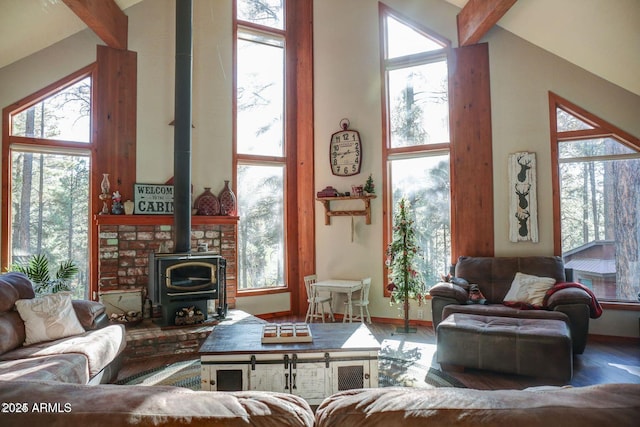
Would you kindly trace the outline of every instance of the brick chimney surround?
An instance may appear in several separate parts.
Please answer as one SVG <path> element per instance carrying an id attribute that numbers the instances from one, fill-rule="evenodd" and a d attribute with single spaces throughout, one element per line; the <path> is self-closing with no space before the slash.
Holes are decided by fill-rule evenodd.
<path id="1" fill-rule="evenodd" d="M 94 220 L 97 227 L 98 256 L 94 271 L 97 271 L 98 292 L 138 289 L 142 289 L 145 296 L 148 285 L 148 264 L 150 252 L 175 252 L 175 244 L 173 216 L 167 215 L 137 215 L 95 215 Z M 198 245 L 204 244 L 208 245 L 208 251 L 225 258 L 227 263 L 226 271 L 227 301 L 229 308 L 234 308 L 237 285 L 237 216 L 193 216 L 191 230 L 191 252 L 196 253 Z"/>

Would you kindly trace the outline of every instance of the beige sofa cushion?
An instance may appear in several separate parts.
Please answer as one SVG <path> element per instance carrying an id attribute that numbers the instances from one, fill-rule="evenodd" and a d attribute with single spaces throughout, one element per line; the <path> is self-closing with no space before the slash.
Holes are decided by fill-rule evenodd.
<path id="1" fill-rule="evenodd" d="M 4 402 L 26 402 L 29 408 L 34 404 L 46 403 L 59 406 L 61 410 L 58 414 L 35 412 L 2 414 L 2 426 L 35 426 L 44 425 L 110 427 L 115 426 L 185 426 L 266 427 L 312 427 L 314 422 L 313 411 L 302 398 L 289 394 L 256 391 L 236 392 L 223 392 L 195 391 L 174 387 L 162 387 L 102 385 L 92 386 L 46 382 L 42 383 L 24 381 L 0 382 L 0 400 Z"/>
<path id="2" fill-rule="evenodd" d="M 72 353 L 83 355 L 87 360 L 88 375 L 92 377 L 97 374 L 123 351 L 126 345 L 125 329 L 123 325 L 111 325 L 104 328 L 83 333 L 83 334 L 48 342 L 40 343 L 16 349 L 0 356 L 0 360 L 12 360 Z"/>
<path id="3" fill-rule="evenodd" d="M 556 279 L 545 277 L 540 277 L 517 272 L 509 290 L 504 298 L 504 302 L 521 302 L 541 307 L 546 293 L 556 283 Z"/>
<path id="4" fill-rule="evenodd" d="M 627 426 L 636 425 L 640 414 L 640 384 L 605 384 L 594 386 L 541 391 L 481 390 L 450 388 L 424 389 L 396 388 L 349 390 L 335 394 L 321 403 L 316 412 L 316 427 L 353 427 L 357 426 L 378 427 L 400 426 L 405 427 L 427 426 L 432 427 L 470 426 L 514 427 L 547 427 L 551 426 L 576 427 Z"/>
<path id="5" fill-rule="evenodd" d="M 26 335 L 25 341 L 24 345 L 29 345 L 45 341 L 49 341 L 60 338 L 81 334 L 85 332 L 76 315 L 71 302 L 71 296 L 66 293 L 58 293 L 30 299 L 20 299 L 15 302 L 15 306 L 24 322 Z"/>

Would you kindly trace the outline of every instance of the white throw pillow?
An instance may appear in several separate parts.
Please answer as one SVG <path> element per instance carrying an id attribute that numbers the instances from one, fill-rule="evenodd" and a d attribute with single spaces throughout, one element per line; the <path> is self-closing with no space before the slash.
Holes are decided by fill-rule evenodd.
<path id="1" fill-rule="evenodd" d="M 556 283 L 555 279 L 546 277 L 540 277 L 517 272 L 515 277 L 507 294 L 504 299 L 505 302 L 522 302 L 534 305 L 541 306 L 543 302 L 546 292 Z"/>
<path id="2" fill-rule="evenodd" d="M 84 328 L 82 327 L 72 306 L 71 297 L 69 293 L 57 293 L 29 299 L 23 299 L 16 301 L 15 305 L 21 317 L 25 324 L 26 337 L 24 345 L 29 345 L 44 341 L 48 341 L 65 337 L 80 334 L 85 332 Z"/>

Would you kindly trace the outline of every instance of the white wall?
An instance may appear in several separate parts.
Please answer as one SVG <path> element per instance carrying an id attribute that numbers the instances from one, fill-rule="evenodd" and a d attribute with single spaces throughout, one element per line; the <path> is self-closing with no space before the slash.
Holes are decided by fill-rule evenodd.
<path id="1" fill-rule="evenodd" d="M 553 231 L 548 91 L 553 91 L 634 135 L 640 135 L 640 98 L 530 44 L 506 31 L 496 27 L 482 40 L 489 43 L 491 75 L 495 229 L 495 252 L 497 256 L 518 255 L 548 255 L 553 253 Z M 325 0 L 314 2 L 315 149 L 316 189 L 331 185 L 342 191 L 347 191 L 353 183 L 362 183 L 371 172 L 379 193 L 382 170 L 381 147 L 382 131 L 380 121 L 381 117 L 378 12 L 378 0 Z M 383 258 L 382 237 L 383 211 L 382 200 L 378 198 L 372 202 L 372 225 L 365 225 L 362 218 L 356 218 L 353 241 L 350 218 L 333 218 L 331 226 L 325 226 L 321 205 L 316 210 L 317 272 L 321 279 L 332 276 L 352 278 L 372 276 L 371 311 L 373 316 L 397 317 L 397 307 L 389 307 L 388 299 L 382 298 L 383 274 Z M 537 154 L 538 198 L 540 243 L 511 243 L 508 236 L 507 163 L 508 155 L 517 151 L 531 151 Z M 330 172 L 327 153 L 330 134 L 338 129 L 338 122 L 343 117 L 349 117 L 353 128 L 360 131 L 363 142 L 364 161 L 361 174 L 353 177 L 335 177 Z M 439 0 L 417 2 L 409 0 L 386 0 L 386 4 L 451 41 L 457 46 L 456 17 L 459 9 Z M 638 337 L 638 311 L 608 311 L 602 318 L 591 322 L 591 333 Z M 430 319 L 430 307 L 418 308 L 414 302 L 410 314 L 413 319 L 422 308 Z"/>
<path id="2" fill-rule="evenodd" d="M 206 185 L 216 193 L 223 188 L 225 179 L 231 179 L 233 169 L 230 162 L 232 151 L 232 112 L 231 108 L 232 86 L 232 45 L 231 0 L 194 0 L 193 78 L 194 82 L 193 107 L 193 173 L 194 197 L 200 194 Z M 168 125 L 174 118 L 175 0 L 154 0 L 141 2 L 125 11 L 129 18 L 129 49 L 138 54 L 137 178 L 139 182 L 163 183 L 173 175 L 173 127 Z M 0 104 L 2 108 L 96 60 L 96 44 L 104 44 L 91 31 L 85 30 L 29 57 L 0 69 Z"/>
<path id="3" fill-rule="evenodd" d="M 370 309 L 372 316 L 394 318 L 398 316 L 397 306 L 390 308 L 389 299 L 382 297 L 385 280 L 383 276 L 384 250 L 382 243 L 383 217 L 382 192 L 382 126 L 380 56 L 378 5 L 376 0 L 325 0 L 314 2 L 314 41 L 315 183 L 317 191 L 329 185 L 342 192 L 349 191 L 352 184 L 363 184 L 371 173 L 379 196 L 372 201 L 372 224 L 367 226 L 363 217 L 354 217 L 353 226 L 350 217 L 333 218 L 330 225 L 324 225 L 324 211 L 319 202 L 316 206 L 316 241 L 317 247 L 316 270 L 320 280 L 329 277 L 350 278 L 372 277 L 370 296 Z M 343 117 L 349 118 L 352 128 L 360 132 L 363 150 L 361 174 L 350 177 L 337 177 L 331 174 L 329 163 L 329 143 L 331 134 L 340 130 L 339 123 Z M 451 41 L 456 35 L 455 18 L 457 8 L 439 0 L 417 2 L 409 0 L 391 0 L 386 4 L 422 23 Z M 361 201 L 332 202 L 332 209 L 362 209 Z M 430 318 L 430 307 L 412 307 L 412 317 L 417 317 L 416 310 L 421 309 L 425 318 Z"/>
<path id="4" fill-rule="evenodd" d="M 316 0 L 314 4 L 315 178 L 316 191 L 330 184 L 342 191 L 348 191 L 352 184 L 363 184 L 371 172 L 379 197 L 372 201 L 372 225 L 365 225 L 363 217 L 355 217 L 353 231 L 349 217 L 333 218 L 331 226 L 325 226 L 322 205 L 316 203 L 316 270 L 320 278 L 337 277 L 350 278 L 373 277 L 370 311 L 374 317 L 396 318 L 399 310 L 382 297 L 384 250 L 382 243 L 383 208 L 381 199 L 382 143 L 378 15 L 378 0 Z M 493 135 L 496 255 L 550 254 L 553 250 L 552 231 L 549 126 L 547 92 L 551 90 L 635 135 L 640 135 L 640 98 L 604 81 L 561 59 L 545 52 L 499 28 L 495 28 L 486 36 L 490 50 Z M 193 184 L 195 197 L 209 185 L 215 193 L 232 174 L 232 51 L 231 0 L 194 0 Z M 129 15 L 129 48 L 138 53 L 138 81 L 137 174 L 139 182 L 162 183 L 173 175 L 173 128 L 167 124 L 173 119 L 174 33 L 174 0 L 146 0 L 124 11 Z M 89 31 L 83 31 L 55 45 L 0 70 L 0 108 L 4 107 L 95 60 L 96 44 L 102 42 Z M 540 243 L 510 243 L 508 239 L 508 214 L 502 207 L 506 205 L 506 165 L 508 154 L 520 150 L 537 152 Z M 360 131 L 364 150 L 362 172 L 355 177 L 335 177 L 330 172 L 328 161 L 329 139 L 343 117 L 348 117 L 352 128 Z M 386 4 L 417 21 L 456 44 L 456 15 L 459 9 L 441 0 L 386 0 Z M 590 323 L 592 333 L 638 337 L 637 311 L 607 311 L 603 317 Z M 237 305 L 256 314 L 289 309 L 289 294 L 240 298 Z M 417 307 L 413 304 L 411 314 L 414 319 L 421 309 L 425 318 L 430 320 L 430 306 Z M 337 208 L 360 209 L 359 202 L 345 202 Z"/>
<path id="5" fill-rule="evenodd" d="M 224 180 L 232 178 L 232 111 L 231 107 L 232 89 L 232 44 L 231 1 L 207 0 L 195 0 L 193 8 L 194 23 L 193 40 L 193 89 L 192 178 L 195 198 L 208 186 L 216 194 L 224 187 Z M 175 28 L 175 0 L 155 0 L 142 2 L 126 10 L 129 20 L 130 50 L 138 52 L 138 127 L 137 178 L 139 182 L 163 183 L 173 175 L 173 127 L 168 125 L 174 118 Z"/>

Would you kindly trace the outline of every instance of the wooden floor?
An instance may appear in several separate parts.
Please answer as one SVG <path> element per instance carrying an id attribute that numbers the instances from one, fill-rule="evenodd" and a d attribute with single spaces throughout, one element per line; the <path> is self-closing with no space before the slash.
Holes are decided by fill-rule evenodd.
<path id="1" fill-rule="evenodd" d="M 637 342 L 617 341 L 610 340 L 602 341 L 590 339 L 583 354 L 574 356 L 574 376 L 569 384 L 573 386 L 582 386 L 605 383 L 640 383 L 640 346 Z M 435 337 L 431 326 L 417 326 L 417 332 L 405 334 L 397 331 L 397 325 L 377 323 L 368 326 L 382 346 L 382 352 L 400 351 L 404 354 L 410 353 L 420 363 L 428 364 L 436 368 L 440 368 L 435 359 Z M 547 385 L 567 385 L 553 380 L 512 375 L 507 375 L 475 370 L 468 370 L 464 372 L 450 372 L 450 374 L 469 388 L 482 389 L 522 389 L 528 387 Z M 158 358 L 151 358 L 126 364 L 120 371 L 118 380 L 149 369 L 183 360 L 198 359 L 196 354 L 189 354 Z M 273 321 L 291 321 L 297 319 L 278 319 Z"/>

